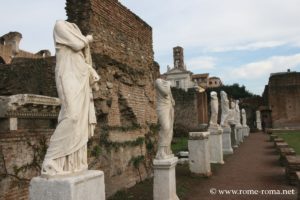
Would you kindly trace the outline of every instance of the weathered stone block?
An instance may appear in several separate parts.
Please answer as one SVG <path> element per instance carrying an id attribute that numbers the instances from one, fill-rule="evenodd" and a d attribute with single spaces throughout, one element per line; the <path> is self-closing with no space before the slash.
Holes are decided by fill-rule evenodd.
<path id="1" fill-rule="evenodd" d="M 173 157 L 173 158 L 161 160 L 154 159 L 153 163 L 154 173 L 154 179 L 153 194 L 154 200 L 179 200 L 176 193 L 176 183 L 175 168 L 178 161 L 178 157 Z"/>
<path id="2" fill-rule="evenodd" d="M 208 132 L 192 132 L 190 133 L 189 134 L 188 146 L 189 152 L 189 168 L 192 173 L 203 176 L 211 176 L 210 154 L 209 141 L 209 137 L 210 133 Z"/>
<path id="3" fill-rule="evenodd" d="M 62 177 L 50 178 L 36 177 L 31 180 L 30 187 L 30 200 L 81 200 L 85 199 L 92 200 L 105 200 L 105 194 L 104 175 L 102 171 L 90 170 L 78 174 L 74 174 L 69 176 Z"/>
<path id="4" fill-rule="evenodd" d="M 297 183 L 298 178 L 296 172 L 299 171 L 300 171 L 300 156 L 286 156 L 287 164 L 285 171 L 286 173 L 286 178 L 287 178 L 290 185 L 296 185 Z"/>
<path id="5" fill-rule="evenodd" d="M 230 127 L 224 127 L 223 130 L 222 138 L 223 154 L 233 154 L 233 152 L 231 140 L 231 131 Z"/>
<path id="6" fill-rule="evenodd" d="M 210 157 L 211 163 L 213 163 L 224 164 L 223 155 L 222 135 L 222 129 L 209 129 L 208 131 L 210 132 L 209 143 L 210 153 Z"/>

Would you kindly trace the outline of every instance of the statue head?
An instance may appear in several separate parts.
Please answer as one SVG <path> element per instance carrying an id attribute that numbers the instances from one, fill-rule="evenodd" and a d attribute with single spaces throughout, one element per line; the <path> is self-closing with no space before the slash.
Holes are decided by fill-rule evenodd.
<path id="1" fill-rule="evenodd" d="M 224 93 L 223 89 L 220 93 L 221 99 L 223 100 L 227 100 L 227 95 L 225 91 Z"/>
<path id="2" fill-rule="evenodd" d="M 213 90 L 210 94 L 211 98 L 213 99 L 217 99 L 217 93 L 214 91 Z"/>
<path id="3" fill-rule="evenodd" d="M 246 112 L 244 108 L 241 110 L 242 114 L 245 114 Z"/>

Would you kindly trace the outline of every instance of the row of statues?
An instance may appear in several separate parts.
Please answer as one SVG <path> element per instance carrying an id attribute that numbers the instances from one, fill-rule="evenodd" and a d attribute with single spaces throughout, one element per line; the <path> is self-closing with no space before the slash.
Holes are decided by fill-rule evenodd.
<path id="1" fill-rule="evenodd" d="M 97 89 L 96 84 L 100 77 L 92 66 L 89 44 L 94 38 L 90 35 L 84 36 L 76 24 L 71 23 L 64 21 L 57 21 L 54 28 L 54 38 L 56 53 L 56 60 L 55 79 L 59 97 L 61 101 L 61 109 L 58 119 L 58 125 L 51 138 L 42 167 L 42 175 L 50 176 L 67 174 L 88 169 L 87 162 L 87 143 L 89 138 L 93 136 L 96 120 L 92 89 Z M 173 136 L 174 110 L 175 101 L 173 99 L 170 87 L 170 82 L 159 78 L 155 82 L 155 86 L 157 93 L 157 114 L 160 126 L 158 148 L 156 159 L 160 160 L 174 157 L 171 150 L 171 143 Z M 221 127 L 228 127 L 231 122 L 241 127 L 241 119 L 238 99 L 231 102 L 231 108 L 229 108 L 229 101 L 226 93 L 221 90 Z M 219 107 L 217 93 L 213 91 L 211 94 L 211 116 L 209 124 L 209 128 L 219 128 L 218 121 L 218 115 Z M 244 109 L 242 109 L 242 123 L 246 127 L 246 114 Z"/>
<path id="2" fill-rule="evenodd" d="M 89 138 L 94 135 L 94 129 L 96 124 L 96 120 L 92 89 L 98 88 L 96 84 L 100 77 L 92 66 L 92 61 L 89 47 L 89 43 L 93 41 L 93 37 L 90 35 L 84 36 L 76 24 L 65 21 L 59 20 L 55 23 L 54 32 L 54 38 L 56 53 L 56 60 L 55 77 L 58 94 L 61 104 L 61 108 L 58 119 L 58 124 L 51 138 L 42 166 L 41 174 L 44 176 L 52 176 L 70 174 L 88 169 L 87 158 L 87 143 Z M 159 160 L 174 157 L 171 150 L 171 142 L 173 137 L 174 107 L 175 103 L 171 91 L 169 82 L 158 78 L 155 82 L 155 87 L 157 91 L 157 114 L 161 127 L 159 133 L 158 151 L 156 157 Z"/>
<path id="3" fill-rule="evenodd" d="M 232 124 L 236 124 L 236 126 L 247 126 L 247 122 L 246 113 L 245 109 L 242 109 L 242 111 L 240 111 L 239 104 L 239 100 L 232 101 L 231 104 L 231 109 L 229 106 L 229 101 L 226 92 L 222 91 L 220 92 L 221 100 L 221 118 L 220 123 L 221 127 L 229 127 L 231 123 Z M 210 105 L 211 111 L 211 115 L 209 125 L 210 129 L 212 127 L 218 127 L 218 115 L 219 103 L 217 93 L 213 90 L 210 94 L 211 100 Z M 241 121 L 241 115 L 242 117 L 242 124 Z"/>

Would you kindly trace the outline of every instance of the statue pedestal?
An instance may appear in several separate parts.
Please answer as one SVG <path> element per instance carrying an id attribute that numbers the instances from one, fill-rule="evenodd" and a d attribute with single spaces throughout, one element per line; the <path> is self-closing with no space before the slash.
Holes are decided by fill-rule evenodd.
<path id="1" fill-rule="evenodd" d="M 250 132 L 250 128 L 247 126 L 243 126 L 244 131 L 243 129 L 243 135 L 244 137 L 248 137 Z"/>
<path id="2" fill-rule="evenodd" d="M 223 157 L 222 133 L 222 129 L 218 127 L 219 128 L 209 128 L 208 131 L 210 132 L 209 143 L 210 153 L 210 157 L 211 163 L 215 163 L 224 164 Z"/>
<path id="3" fill-rule="evenodd" d="M 242 126 L 241 125 L 237 125 L 236 128 L 237 139 L 237 143 L 239 146 L 241 142 L 242 144 L 243 140 L 243 130 L 244 130 Z"/>
<path id="4" fill-rule="evenodd" d="M 210 159 L 209 138 L 210 133 L 208 132 L 192 132 L 190 133 L 189 134 L 188 146 L 189 154 L 189 168 L 191 172 L 201 176 L 203 176 L 207 177 L 212 175 L 211 170 Z"/>
<path id="5" fill-rule="evenodd" d="M 233 151 L 231 141 L 231 128 L 229 127 L 223 127 L 222 141 L 223 147 L 223 154 L 227 155 L 228 154 L 233 154 Z"/>
<path id="6" fill-rule="evenodd" d="M 178 161 L 178 157 L 174 157 L 172 158 L 160 160 L 154 159 L 153 163 L 154 173 L 153 198 L 155 200 L 179 200 L 176 193 L 176 185 L 175 168 Z"/>
<path id="7" fill-rule="evenodd" d="M 104 173 L 101 171 L 92 170 L 88 170 L 77 174 L 73 174 L 68 176 L 63 176 L 47 178 L 41 177 L 36 177 L 31 180 L 29 189 L 30 193 L 30 200 L 85 200 L 83 199 L 90 200 L 105 200 L 105 196 Z"/>

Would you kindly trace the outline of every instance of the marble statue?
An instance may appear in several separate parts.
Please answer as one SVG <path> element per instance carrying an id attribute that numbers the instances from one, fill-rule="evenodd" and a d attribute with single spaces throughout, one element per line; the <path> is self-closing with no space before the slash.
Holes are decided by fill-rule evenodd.
<path id="1" fill-rule="evenodd" d="M 156 159 L 160 160 L 169 158 L 174 156 L 173 155 L 171 149 L 171 143 L 173 136 L 174 111 L 174 108 L 175 102 L 172 96 L 171 90 L 170 86 L 171 86 L 170 82 L 159 78 L 155 82 L 155 86 L 157 93 L 157 113 L 160 126 L 158 145 L 158 151 L 156 155 Z"/>
<path id="2" fill-rule="evenodd" d="M 217 93 L 213 91 L 210 93 L 211 99 L 210 104 L 211 112 L 210 123 L 209 127 L 218 127 L 218 122 L 217 124 L 218 118 L 218 100 Z"/>
<path id="3" fill-rule="evenodd" d="M 94 107 L 92 89 L 100 78 L 92 66 L 92 62 L 88 44 L 94 40 L 91 35 L 84 36 L 76 24 L 71 23 L 61 20 L 57 20 L 54 29 L 54 38 L 56 53 L 56 60 L 55 77 L 58 94 L 61 104 L 61 108 L 58 119 L 58 124 L 50 140 L 49 146 L 42 166 L 42 175 L 49 176 L 69 174 L 82 171 L 88 169 L 87 158 L 87 144 L 89 137 L 93 136 L 96 123 L 95 109 Z"/>
<path id="4" fill-rule="evenodd" d="M 260 111 L 258 109 L 256 112 L 256 125 L 258 130 L 262 130 L 261 115 Z"/>
<path id="5" fill-rule="evenodd" d="M 242 111 L 242 125 L 243 127 L 247 127 L 247 122 L 246 113 L 245 109 L 242 109 L 241 113 Z"/>
<path id="6" fill-rule="evenodd" d="M 233 101 L 231 101 L 230 105 L 231 109 L 229 109 L 229 115 L 228 120 L 229 124 L 235 124 L 235 102 Z"/>
<path id="7" fill-rule="evenodd" d="M 241 115 L 239 105 L 239 100 L 236 100 L 235 105 L 235 119 L 237 126 L 240 126 L 241 124 Z"/>
<path id="8" fill-rule="evenodd" d="M 231 112 L 231 110 L 229 108 L 229 102 L 226 92 L 222 91 L 220 92 L 221 100 L 221 120 L 220 125 L 223 127 L 229 127 L 229 124 L 228 124 Z"/>

